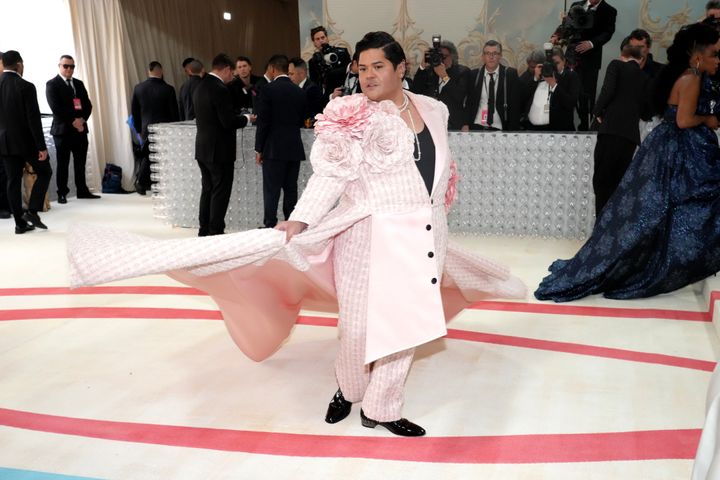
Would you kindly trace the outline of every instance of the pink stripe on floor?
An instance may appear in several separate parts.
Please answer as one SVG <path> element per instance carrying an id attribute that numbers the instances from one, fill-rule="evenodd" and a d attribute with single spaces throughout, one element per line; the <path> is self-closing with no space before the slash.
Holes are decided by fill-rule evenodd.
<path id="1" fill-rule="evenodd" d="M 599 433 L 490 436 L 435 437 L 407 438 L 391 437 L 379 427 L 368 436 L 340 436 L 282 433 L 133 423 L 65 417 L 6 409 L 0 409 L 0 425 L 36 431 L 117 441 L 281 456 L 359 458 L 420 462 L 474 464 L 512 464 L 623 461 L 694 458 L 701 430 L 694 429 Z M 319 416 L 318 428 L 333 428 L 324 424 Z M 432 424 L 423 425 L 432 433 Z"/>

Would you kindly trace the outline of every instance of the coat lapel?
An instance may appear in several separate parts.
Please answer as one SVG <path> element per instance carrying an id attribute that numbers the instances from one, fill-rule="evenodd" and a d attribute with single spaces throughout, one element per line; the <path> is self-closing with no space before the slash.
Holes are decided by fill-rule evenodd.
<path id="1" fill-rule="evenodd" d="M 435 192 L 438 182 L 449 162 L 448 151 L 447 125 L 443 124 L 445 118 L 438 109 L 432 103 L 427 101 L 421 96 L 406 92 L 415 106 L 429 130 L 435 145 L 435 152 L 436 160 L 432 192 L 431 197 Z"/>

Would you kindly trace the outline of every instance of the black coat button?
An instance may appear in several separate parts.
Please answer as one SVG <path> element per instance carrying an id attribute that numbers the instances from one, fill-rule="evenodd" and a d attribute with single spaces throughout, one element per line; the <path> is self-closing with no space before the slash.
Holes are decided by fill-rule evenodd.
<path id="1" fill-rule="evenodd" d="M 431 225 L 427 224 L 429 225 L 426 225 L 426 230 L 430 231 L 432 229 Z"/>
<path id="2" fill-rule="evenodd" d="M 428 252 L 428 256 L 429 258 L 433 258 L 434 257 L 434 253 L 431 251 L 432 252 Z"/>
<path id="3" fill-rule="evenodd" d="M 432 278 L 431 282 L 433 285 L 437 283 L 437 278 Z"/>

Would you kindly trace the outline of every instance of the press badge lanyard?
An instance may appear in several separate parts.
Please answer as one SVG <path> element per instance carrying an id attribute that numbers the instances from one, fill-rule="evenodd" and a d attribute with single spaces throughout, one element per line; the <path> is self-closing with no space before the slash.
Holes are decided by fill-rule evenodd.
<path id="1" fill-rule="evenodd" d="M 72 80 L 72 78 L 68 79 L 67 80 L 67 81 L 72 89 L 73 91 L 73 102 L 74 110 L 79 111 L 83 110 L 82 109 L 82 105 L 81 100 L 77 97 L 77 93 L 76 89 Z"/>

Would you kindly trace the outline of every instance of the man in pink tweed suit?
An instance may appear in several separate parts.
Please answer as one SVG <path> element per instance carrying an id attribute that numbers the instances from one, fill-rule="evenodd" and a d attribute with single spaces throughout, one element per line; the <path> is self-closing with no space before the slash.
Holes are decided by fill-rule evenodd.
<path id="1" fill-rule="evenodd" d="M 317 118 L 316 137 L 310 157 L 314 173 L 289 220 L 273 228 L 209 237 L 160 241 L 96 226 L 75 226 L 69 234 L 70 284 L 78 286 L 161 272 L 208 293 L 219 306 L 232 339 L 247 356 L 260 362 L 276 351 L 290 334 L 300 309 L 339 311 L 340 348 L 335 367 L 339 388 L 329 407 L 325 420 L 332 424 L 348 417 L 353 402 L 362 402 L 361 421 L 367 428 L 380 424 L 399 436 L 423 436 L 426 430 L 402 417 L 403 389 L 416 347 L 446 334 L 445 323 L 472 302 L 491 297 L 524 297 L 526 287 L 504 267 L 448 242 L 446 211 L 454 198 L 456 176 L 448 145 L 447 132 L 448 111 L 441 102 L 401 90 L 406 66 L 403 50 L 388 33 L 369 33 L 359 44 L 361 94 L 335 98 Z"/>
<path id="2" fill-rule="evenodd" d="M 447 247 L 447 226 L 445 204 L 451 162 L 447 139 L 448 112 L 443 104 L 427 97 L 411 95 L 401 88 L 406 66 L 403 49 L 387 32 L 368 33 L 358 44 L 360 84 L 364 94 L 336 100 L 317 119 L 313 166 L 315 172 L 288 222 L 281 223 L 276 228 L 287 231 L 287 239 L 319 223 L 340 199 L 339 209 L 365 206 L 371 214 L 337 236 L 334 241 L 333 262 L 339 310 L 340 349 L 335 368 L 339 389 L 330 403 L 326 417 L 328 423 L 338 422 L 349 415 L 352 403 L 362 402 L 361 419 L 364 426 L 373 428 L 378 423 L 399 436 L 424 436 L 425 429 L 401 417 L 404 385 L 416 346 L 446 334 L 440 284 Z"/>

